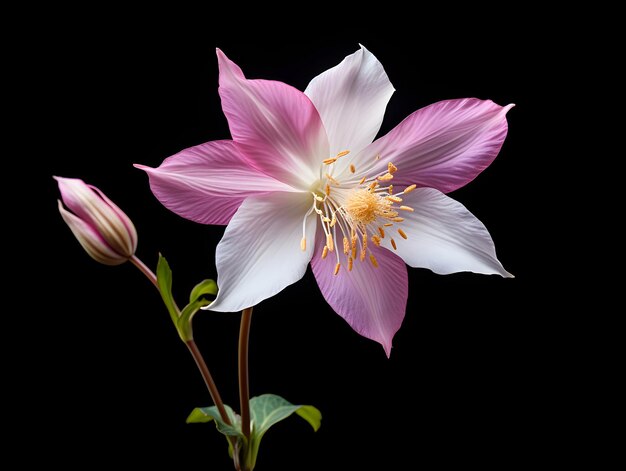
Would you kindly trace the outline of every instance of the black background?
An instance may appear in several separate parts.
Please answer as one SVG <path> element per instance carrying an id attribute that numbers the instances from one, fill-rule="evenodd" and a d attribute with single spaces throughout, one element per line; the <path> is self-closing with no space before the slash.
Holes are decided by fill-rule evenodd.
<path id="1" fill-rule="evenodd" d="M 309 270 L 303 279 L 255 308 L 250 345 L 251 394 L 278 393 L 294 403 L 313 404 L 323 412 L 323 423 L 318 433 L 296 417 L 276 425 L 263 440 L 257 469 L 411 469 L 427 462 L 439 467 L 466 464 L 497 467 L 532 463 L 554 446 L 560 407 L 553 391 L 561 359 L 550 342 L 555 324 L 540 313 L 542 280 L 535 228 L 543 214 L 533 190 L 543 186 L 548 174 L 537 171 L 537 160 L 548 159 L 542 150 L 545 116 L 540 94 L 553 86 L 548 68 L 551 46 L 532 47 L 520 39 L 533 30 L 533 24 L 498 33 L 478 28 L 447 45 L 428 35 L 398 39 L 388 35 L 339 30 L 334 34 L 295 34 L 276 39 L 241 40 L 232 30 L 224 34 L 173 25 L 141 28 L 113 21 L 105 26 L 65 24 L 41 39 L 29 61 L 32 72 L 28 100 L 38 111 L 28 117 L 29 131 L 43 157 L 32 173 L 43 194 L 37 222 L 45 239 L 36 256 L 45 273 L 45 306 L 28 316 L 29 355 L 20 367 L 26 401 L 19 441 L 36 444 L 38 452 L 28 459 L 88 470 L 90 461 L 108 466 L 129 465 L 141 469 L 177 461 L 180 469 L 230 469 L 225 440 L 211 425 L 186 425 L 184 420 L 193 407 L 211 404 L 201 379 L 153 287 L 131 265 L 104 267 L 87 258 L 56 210 L 58 191 L 51 175 L 80 178 L 99 187 L 132 217 L 139 234 L 138 256 L 154 268 L 158 251 L 167 257 L 174 272 L 174 294 L 182 301 L 197 281 L 216 276 L 213 254 L 224 228 L 192 224 L 165 209 L 151 194 L 144 173 L 131 167 L 134 162 L 154 166 L 181 149 L 210 140 L 230 138 L 217 91 L 216 45 L 240 65 L 248 77 L 282 80 L 303 90 L 309 80 L 356 50 L 360 41 L 380 59 L 396 89 L 381 129 L 381 136 L 417 108 L 445 98 L 476 97 L 518 105 L 508 113 L 509 134 L 497 161 L 468 186 L 451 194 L 485 223 L 495 241 L 498 257 L 516 279 L 466 274 L 439 276 L 426 270 L 409 269 L 410 292 L 405 322 L 396 336 L 390 360 L 379 345 L 356 334 L 325 303 Z M 237 408 L 236 354 L 239 314 L 201 312 L 195 319 L 195 335 L 226 402 Z"/>

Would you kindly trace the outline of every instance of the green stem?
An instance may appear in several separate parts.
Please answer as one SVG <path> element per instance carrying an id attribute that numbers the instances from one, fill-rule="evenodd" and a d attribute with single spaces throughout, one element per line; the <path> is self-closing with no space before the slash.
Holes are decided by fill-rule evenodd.
<path id="1" fill-rule="evenodd" d="M 229 425 L 233 425 L 229 418 L 218 390 L 206 363 L 193 339 L 185 342 L 198 367 L 208 389 L 212 399 L 218 410 L 223 421 Z M 153 284 L 160 292 L 156 275 L 137 257 L 134 255 L 129 259 Z M 179 312 L 181 311 L 177 308 Z"/>
<path id="2" fill-rule="evenodd" d="M 251 318 L 253 307 L 242 310 L 242 315 L 240 327 L 239 346 L 239 382 L 240 404 L 242 423 L 242 432 L 248 440 L 250 437 L 250 416 L 249 393 L 248 355 L 249 338 L 251 322 Z"/>

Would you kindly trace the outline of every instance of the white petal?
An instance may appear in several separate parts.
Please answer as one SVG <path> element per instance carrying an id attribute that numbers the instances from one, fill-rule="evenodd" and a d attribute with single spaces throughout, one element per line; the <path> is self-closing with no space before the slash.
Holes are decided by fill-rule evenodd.
<path id="1" fill-rule="evenodd" d="M 401 212 L 406 221 L 395 224 L 395 228 L 389 228 L 388 235 L 380 242 L 386 247 L 393 251 L 389 238 L 393 237 L 397 246 L 397 253 L 409 266 L 429 269 L 436 273 L 445 274 L 466 271 L 484 274 L 499 274 L 505 277 L 512 277 L 497 259 L 494 244 L 485 226 L 461 204 L 433 188 L 419 188 L 408 194 L 402 196 L 404 200 L 402 204 L 414 208 L 414 212 Z M 396 228 L 402 229 L 409 238 L 404 239 L 396 232 Z"/>
<path id="2" fill-rule="evenodd" d="M 286 287 L 302 278 L 313 253 L 317 220 L 315 212 L 308 216 L 306 224 L 306 250 L 301 250 L 304 217 L 312 205 L 312 196 L 307 193 L 276 192 L 247 198 L 232 218 L 216 250 L 216 261 L 219 291 L 217 298 L 207 309 L 218 311 L 235 312 L 255 305 L 279 292 Z"/>
<path id="3" fill-rule="evenodd" d="M 372 142 L 379 131 L 387 104 L 394 90 L 382 65 L 373 54 L 362 46 L 360 50 L 346 57 L 341 63 L 319 75 L 312 80 L 305 91 L 319 112 L 329 139 L 331 156 L 348 149 L 355 154 Z"/>

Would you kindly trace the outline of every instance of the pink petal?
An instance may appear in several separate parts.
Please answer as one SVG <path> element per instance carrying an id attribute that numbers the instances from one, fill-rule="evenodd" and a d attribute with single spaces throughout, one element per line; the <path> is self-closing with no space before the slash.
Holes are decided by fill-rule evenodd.
<path id="1" fill-rule="evenodd" d="M 148 174 L 152 191 L 159 201 L 170 210 L 183 217 L 204 224 L 227 224 L 244 199 L 249 196 L 275 191 L 295 191 L 290 187 L 249 166 L 235 145 L 232 141 L 223 140 L 210 142 L 186 149 L 167 159 L 157 168 L 152 168 L 141 165 L 134 165 Z"/>
<path id="2" fill-rule="evenodd" d="M 309 98 L 298 90 L 281 82 L 261 80 L 247 80 L 238 66 L 231 61 L 218 49 L 217 51 L 220 73 L 219 84 L 223 110 L 228 120 L 232 137 L 253 166 L 276 179 L 303 190 L 308 190 L 313 182 L 318 178 L 321 161 L 329 156 L 328 140 L 319 115 Z"/>
<path id="3" fill-rule="evenodd" d="M 406 186 L 412 184 L 435 188 L 445 193 L 450 192 L 467 184 L 492 163 L 499 151 L 507 134 L 506 112 L 514 105 L 502 107 L 489 100 L 485 101 L 472 98 L 442 101 L 421 109 L 413 113 L 386 135 L 367 147 L 357 158 L 361 166 L 365 163 L 370 174 L 375 174 L 386 171 L 388 162 L 392 162 L 398 170 L 392 183 L 396 186 Z M 378 154 L 381 160 L 374 160 Z"/>
<path id="4" fill-rule="evenodd" d="M 389 251 L 372 245 L 372 251 L 380 267 L 375 268 L 368 259 L 362 262 L 358 260 L 354 262 L 352 271 L 348 271 L 345 256 L 341 255 L 342 263 L 339 274 L 333 275 L 337 261 L 334 253 L 329 253 L 325 260 L 320 257 L 325 241 L 322 234 L 318 238 L 315 253 L 311 261 L 311 266 L 323 296 L 329 304 L 355 331 L 363 336 L 381 343 L 388 356 L 390 355 L 393 337 L 400 327 L 405 315 L 408 292 L 408 278 L 406 266 L 402 259 Z"/>
<path id="5" fill-rule="evenodd" d="M 419 188 L 403 196 L 404 200 L 402 204 L 414 208 L 414 212 L 403 212 L 404 221 L 395 225 L 402 229 L 408 237 L 405 241 L 393 228 L 389 228 L 387 237 L 381 240 L 381 244 L 391 250 L 390 238 L 394 238 L 397 248 L 397 253 L 409 266 L 429 269 L 436 273 L 445 274 L 466 271 L 485 274 L 499 274 L 504 277 L 513 277 L 503 267 L 496 256 L 495 247 L 490 235 L 485 226 L 461 204 L 433 188 Z"/>
<path id="6" fill-rule="evenodd" d="M 289 193 L 279 192 L 251 197 L 245 200 L 230 222 L 216 250 L 217 281 L 219 288 L 218 296 L 208 309 L 219 311 L 235 312 L 255 305 L 279 292 L 286 287 L 302 278 L 312 255 L 317 221 L 315 213 L 307 215 L 306 234 L 307 243 L 304 251 L 300 248 L 303 235 L 303 222 L 308 211 L 312 205 L 312 196 L 308 193 Z"/>
<path id="7" fill-rule="evenodd" d="M 380 128 L 388 101 L 393 93 L 394 89 L 382 65 L 373 54 L 361 45 L 360 50 L 348 56 L 338 65 L 324 72 L 312 80 L 305 91 L 319 112 L 328 135 L 330 146 L 330 154 L 334 156 L 341 151 L 349 150 L 355 155 L 372 142 Z M 342 159 L 335 165 L 339 165 L 348 159 Z"/>

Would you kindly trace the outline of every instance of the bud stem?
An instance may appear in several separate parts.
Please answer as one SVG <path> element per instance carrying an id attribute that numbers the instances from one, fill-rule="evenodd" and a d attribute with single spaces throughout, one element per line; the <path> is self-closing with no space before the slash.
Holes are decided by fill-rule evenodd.
<path id="1" fill-rule="evenodd" d="M 136 255 L 132 255 L 129 260 L 148 278 L 157 289 L 159 289 L 157 282 L 157 277 Z"/>

